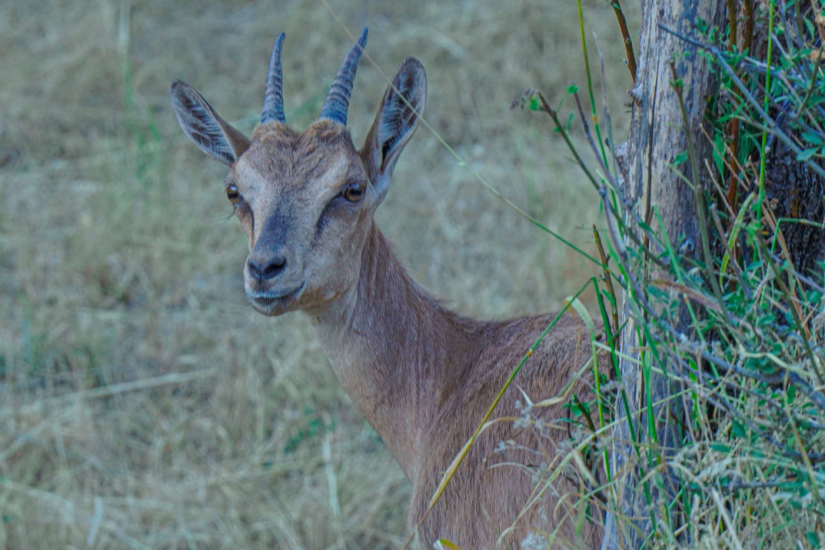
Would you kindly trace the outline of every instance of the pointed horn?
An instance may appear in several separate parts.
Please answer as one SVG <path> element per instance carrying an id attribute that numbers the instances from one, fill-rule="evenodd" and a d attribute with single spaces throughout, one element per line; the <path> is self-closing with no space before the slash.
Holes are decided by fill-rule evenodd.
<path id="1" fill-rule="evenodd" d="M 337 74 L 326 99 L 319 118 L 334 121 L 346 126 L 349 101 L 359 61 L 366 45 L 368 31 L 365 27 L 357 42 L 349 52 Z"/>
<path id="2" fill-rule="evenodd" d="M 284 112 L 282 87 L 283 79 L 281 61 L 281 50 L 285 36 L 282 32 L 277 39 L 272 52 L 266 84 L 264 103 L 262 111 L 261 123 L 266 123 L 275 120 L 285 125 L 286 121 Z"/>

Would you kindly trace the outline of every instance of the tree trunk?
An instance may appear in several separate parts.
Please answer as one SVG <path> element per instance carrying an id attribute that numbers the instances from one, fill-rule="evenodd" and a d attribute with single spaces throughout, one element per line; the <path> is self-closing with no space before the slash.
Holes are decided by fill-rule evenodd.
<path id="1" fill-rule="evenodd" d="M 767 206 L 777 220 L 782 239 L 778 251 L 783 259 L 789 259 L 798 273 L 820 279 L 822 272 L 820 263 L 825 259 L 825 231 L 821 225 L 825 220 L 824 180 L 804 163 L 796 160 L 796 154 L 782 141 L 770 134 L 767 143 L 765 189 Z M 768 39 L 767 21 L 756 23 L 750 42 L 751 55 L 762 60 L 766 59 Z M 769 109 L 769 113 L 783 131 L 796 139 L 797 143 L 803 143 L 788 116 L 774 106 Z M 784 9 L 791 13 L 797 9 L 803 18 L 814 20 L 818 11 L 810 0 L 801 0 L 794 8 L 777 5 L 777 10 Z M 759 188 L 758 180 L 747 181 L 745 192 L 754 192 Z M 778 230 L 770 220 L 765 228 L 772 234 Z M 739 51 L 745 48 L 744 37 L 740 37 Z M 793 110 L 785 99 L 782 103 L 785 110 Z M 774 49 L 773 64 L 777 64 L 777 49 Z M 742 12 L 739 19 L 746 19 L 746 13 Z M 777 11 L 776 20 L 783 19 Z M 785 14 L 783 18 L 791 18 L 791 14 Z"/>
<path id="2" fill-rule="evenodd" d="M 825 204 L 823 197 L 825 186 L 822 178 L 809 168 L 806 164 L 796 161 L 796 155 L 779 140 L 771 139 L 769 143 L 770 150 L 767 154 L 765 188 L 768 205 L 775 217 L 784 242 L 780 246 L 783 258 L 785 246 L 796 271 L 801 274 L 810 275 L 821 271 L 819 264 L 825 257 L 825 233 L 821 225 L 825 218 Z M 811 221 L 818 225 L 799 223 L 801 221 Z"/>
<path id="3" fill-rule="evenodd" d="M 693 191 L 670 166 L 677 155 L 688 150 L 684 122 L 677 95 L 672 87 L 671 60 L 675 61 L 676 72 L 682 83 L 688 130 L 693 138 L 700 174 L 705 173 L 704 160 L 712 157 L 712 147 L 702 129 L 708 97 L 714 92 L 715 86 L 706 59 L 698 55 L 696 48 L 659 27 L 663 26 L 684 36 L 697 36 L 696 25 L 701 19 L 711 26 L 723 27 L 725 10 L 722 0 L 643 0 L 642 28 L 637 50 L 639 56 L 635 88 L 629 93 L 633 99 L 630 137 L 625 145 L 624 164 L 625 195 L 642 219 L 650 219 L 654 228 L 659 224 L 649 210 L 655 209 L 672 244 L 686 255 L 697 254 L 701 246 Z M 652 530 L 651 517 L 662 517 L 664 504 L 671 501 L 678 490 L 678 481 L 666 469 L 663 473 L 665 494 L 661 494 L 652 483 L 648 485 L 652 506 L 648 505 L 646 492 L 641 482 L 623 404 L 617 403 L 617 423 L 613 433 L 611 471 L 617 480 L 615 498 L 610 504 L 626 519 L 631 518 L 634 530 L 626 520 L 616 521 L 615 511 L 608 514 L 603 549 L 640 549 Z M 635 363 L 623 359 L 620 364 L 632 415 L 645 410 L 644 382 Z M 679 442 L 672 419 L 679 418 L 675 404 L 653 408 L 659 445 L 673 452 Z M 621 344 L 622 356 L 638 358 L 639 344 L 634 323 L 625 305 L 621 323 L 627 322 Z M 653 403 L 667 398 L 673 390 L 666 376 L 654 375 L 650 381 Z M 646 440 L 647 419 L 636 420 L 636 435 L 643 444 Z M 689 322 L 688 315 L 682 315 L 676 329 L 686 332 Z M 690 162 L 678 166 L 688 179 L 692 179 Z"/>

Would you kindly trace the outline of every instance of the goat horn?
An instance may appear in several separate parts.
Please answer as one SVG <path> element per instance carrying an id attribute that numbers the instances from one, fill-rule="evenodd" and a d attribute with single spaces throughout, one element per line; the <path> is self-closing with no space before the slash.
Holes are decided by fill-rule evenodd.
<path id="1" fill-rule="evenodd" d="M 366 45 L 368 31 L 365 27 L 357 42 L 352 48 L 345 59 L 337 75 L 327 96 L 319 118 L 334 121 L 346 126 L 349 101 L 359 61 Z"/>
<path id="2" fill-rule="evenodd" d="M 281 32 L 276 41 L 272 53 L 269 67 L 269 71 L 266 83 L 264 103 L 262 111 L 261 122 L 265 123 L 275 120 L 283 124 L 286 123 L 282 88 L 283 78 L 281 60 L 281 51 L 285 35 Z"/>

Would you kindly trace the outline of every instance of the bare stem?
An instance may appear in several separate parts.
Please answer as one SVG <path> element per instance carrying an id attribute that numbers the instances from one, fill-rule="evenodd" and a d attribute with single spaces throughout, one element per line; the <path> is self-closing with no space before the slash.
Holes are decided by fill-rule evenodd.
<path id="1" fill-rule="evenodd" d="M 621 31 L 626 52 L 628 68 L 634 83 L 636 82 L 637 68 L 635 56 L 632 42 L 625 17 L 619 0 L 613 0 L 612 5 Z"/>

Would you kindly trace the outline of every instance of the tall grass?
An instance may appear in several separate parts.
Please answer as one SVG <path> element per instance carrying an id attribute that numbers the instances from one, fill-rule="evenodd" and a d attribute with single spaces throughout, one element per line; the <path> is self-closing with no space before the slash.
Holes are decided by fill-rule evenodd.
<path id="1" fill-rule="evenodd" d="M 655 205 L 647 222 L 623 193 L 622 175 L 608 164 L 596 140 L 583 149 L 570 138 L 564 114 L 551 107 L 541 92 L 527 92 L 521 104 L 547 114 L 599 195 L 604 216 L 605 264 L 609 278 L 623 291 L 630 324 L 624 328 L 608 313 L 618 301 L 614 289 L 602 288 L 600 310 L 608 332 L 608 343 L 593 342 L 614 356 L 615 380 L 603 385 L 596 405 L 616 404 L 590 426 L 589 441 L 596 452 L 608 446 L 615 421 L 629 424 L 630 441 L 622 442 L 628 456 L 625 467 L 638 470 L 633 487 L 616 486 L 606 455 L 603 464 L 604 483 L 583 498 L 613 514 L 623 530 L 640 528 L 643 548 L 821 548 L 825 541 L 823 497 L 825 493 L 825 341 L 822 226 L 825 143 L 821 65 L 825 18 L 816 4 L 768 2 L 759 5 L 731 2 L 727 28 L 713 29 L 698 21 L 694 36 L 680 38 L 700 48 L 720 85 L 705 114 L 713 133 L 688 137 L 688 150 L 674 153 L 673 171 L 689 165 L 694 178 L 681 177 L 694 191 L 700 232 L 696 255 L 687 255 L 683 235 L 667 235 Z M 646 499 L 640 517 L 628 517 L 618 499 L 630 489 Z M 611 332 L 633 330 L 639 345 L 631 349 L 610 345 Z M 714 157 L 700 170 L 693 141 L 712 140 Z M 654 401 L 653 373 L 668 380 L 670 404 Z M 589 122 L 576 87 L 570 87 L 575 115 L 590 136 Z M 672 62 L 671 92 L 679 96 L 687 130 L 681 78 Z M 654 422 L 674 425 L 675 441 L 661 441 Z M 642 378 L 628 379 L 618 368 L 619 353 L 623 362 L 635 365 Z M 536 533 L 527 542 L 531 548 L 547 548 L 552 534 Z M 617 415 L 630 395 L 643 396 L 626 416 Z M 656 419 L 655 410 L 668 411 L 669 419 Z M 578 468 L 581 480 L 591 474 L 587 468 Z M 668 484 L 668 476 L 678 481 L 674 490 Z"/>

